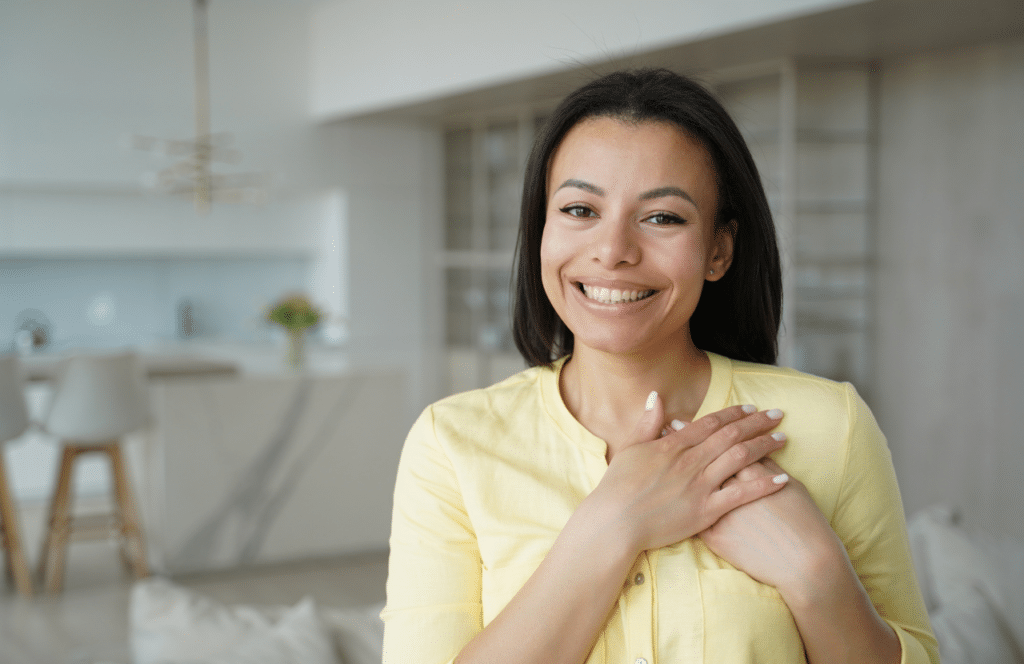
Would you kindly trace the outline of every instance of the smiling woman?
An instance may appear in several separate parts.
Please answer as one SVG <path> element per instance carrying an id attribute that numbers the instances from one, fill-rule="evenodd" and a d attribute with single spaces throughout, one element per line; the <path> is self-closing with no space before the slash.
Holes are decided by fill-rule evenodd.
<path id="1" fill-rule="evenodd" d="M 774 227 L 753 161 L 736 127 L 717 101 L 694 82 L 662 69 L 611 74 L 574 92 L 556 109 L 536 141 L 527 166 L 520 228 L 514 329 L 516 345 L 532 368 L 489 388 L 456 395 L 427 408 L 407 437 L 396 484 L 385 622 L 384 662 L 638 662 L 937 663 L 937 651 L 911 564 L 899 495 L 885 439 L 853 387 L 775 366 L 782 286 Z"/>
<path id="2" fill-rule="evenodd" d="M 553 157 L 548 176 L 549 199 L 541 246 L 542 284 L 551 306 L 570 330 L 577 330 L 575 350 L 577 357 L 584 348 L 612 353 L 629 353 L 652 362 L 685 348 L 693 359 L 698 357 L 687 325 L 700 297 L 704 280 L 719 279 L 732 259 L 732 226 L 716 223 L 717 199 L 713 164 L 702 146 L 668 123 L 628 124 L 612 118 L 594 118 L 579 123 L 568 132 Z"/>

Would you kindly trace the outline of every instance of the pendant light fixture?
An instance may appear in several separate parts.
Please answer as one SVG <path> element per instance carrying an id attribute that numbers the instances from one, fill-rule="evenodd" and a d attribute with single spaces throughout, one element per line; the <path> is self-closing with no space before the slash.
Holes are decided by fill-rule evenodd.
<path id="1" fill-rule="evenodd" d="M 212 134 L 210 127 L 210 104 L 208 18 L 208 0 L 193 0 L 194 34 L 194 56 L 195 138 L 191 140 L 168 140 L 142 136 L 132 136 L 131 143 L 135 148 L 173 157 L 182 157 L 178 162 L 154 174 L 147 175 L 143 180 L 146 187 L 162 193 L 181 196 L 193 199 L 196 211 L 201 214 L 208 212 L 213 202 L 246 203 L 263 203 L 266 199 L 267 174 L 258 173 L 241 173 L 227 174 L 215 173 L 212 167 L 214 163 L 237 163 L 242 158 L 238 151 L 230 147 L 233 137 L 227 133 Z"/>

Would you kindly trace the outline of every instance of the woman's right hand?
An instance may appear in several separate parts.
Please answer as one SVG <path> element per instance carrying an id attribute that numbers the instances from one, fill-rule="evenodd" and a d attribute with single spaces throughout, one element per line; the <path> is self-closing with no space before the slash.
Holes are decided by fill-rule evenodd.
<path id="1" fill-rule="evenodd" d="M 785 442 L 785 435 L 769 433 L 780 423 L 782 411 L 755 412 L 752 406 L 733 406 L 705 416 L 679 429 L 666 426 L 661 398 L 654 395 L 652 407 L 644 412 L 637 426 L 631 444 L 614 455 L 601 482 L 585 501 L 589 508 L 597 511 L 605 525 L 614 528 L 632 544 L 637 553 L 673 544 L 704 531 L 733 509 L 780 490 L 788 479 L 785 475 L 733 481 L 723 486 L 736 473 L 782 447 Z"/>

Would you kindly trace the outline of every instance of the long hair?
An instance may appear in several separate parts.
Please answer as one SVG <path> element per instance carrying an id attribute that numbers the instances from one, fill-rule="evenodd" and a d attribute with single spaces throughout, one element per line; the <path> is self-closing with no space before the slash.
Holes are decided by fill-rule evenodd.
<path id="1" fill-rule="evenodd" d="M 674 125 L 701 144 L 713 159 L 718 194 L 717 227 L 736 221 L 733 262 L 719 281 L 706 282 L 690 322 L 690 333 L 696 347 L 740 360 L 774 364 L 778 353 L 777 337 L 781 317 L 782 295 L 781 267 L 773 220 L 755 163 L 738 128 L 720 103 L 697 82 L 665 69 L 642 69 L 612 73 L 583 86 L 564 99 L 542 127 L 534 143 L 526 166 L 516 256 L 516 280 L 512 337 L 529 366 L 545 365 L 573 352 L 573 334 L 555 312 L 543 288 L 541 278 L 540 245 L 546 217 L 548 168 L 553 154 L 569 130 L 585 118 L 609 117 L 631 122 L 666 122 Z"/>

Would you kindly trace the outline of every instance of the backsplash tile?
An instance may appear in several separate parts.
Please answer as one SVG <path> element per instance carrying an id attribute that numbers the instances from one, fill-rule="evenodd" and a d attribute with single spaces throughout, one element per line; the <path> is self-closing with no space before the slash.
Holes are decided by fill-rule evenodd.
<path id="1" fill-rule="evenodd" d="M 16 348 L 17 329 L 30 327 L 33 319 L 47 326 L 45 351 L 57 352 L 79 348 L 109 348 L 173 340 L 182 336 L 181 309 L 186 300 L 191 306 L 192 337 L 247 342 L 269 340 L 271 332 L 262 319 L 262 309 L 286 292 L 308 289 L 310 261 L 304 257 L 270 257 L 145 258 L 0 258 L 0 352 Z M 30 345 L 31 341 L 24 332 L 18 341 Z"/>

